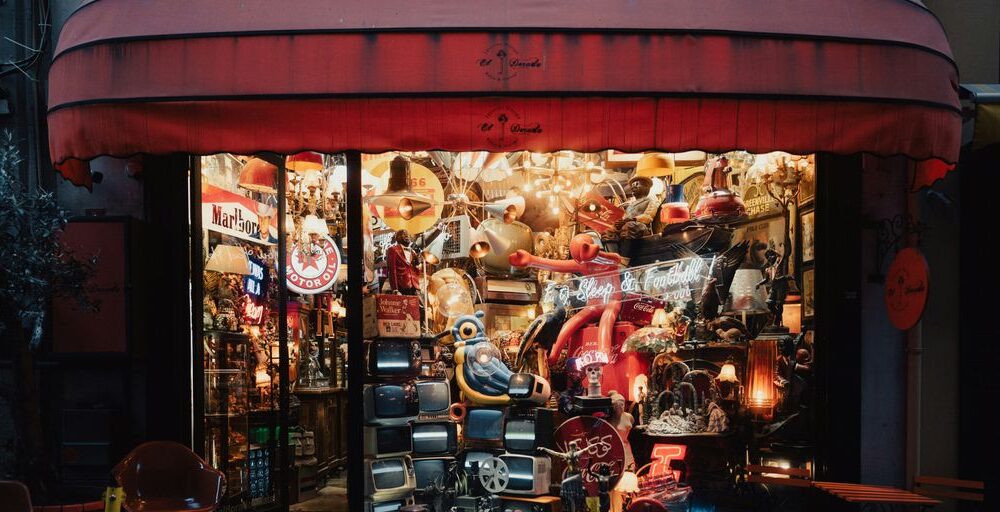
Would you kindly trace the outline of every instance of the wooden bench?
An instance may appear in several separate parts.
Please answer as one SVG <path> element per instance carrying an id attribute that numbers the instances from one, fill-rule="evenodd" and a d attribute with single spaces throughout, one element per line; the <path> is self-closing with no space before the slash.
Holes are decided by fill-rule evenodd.
<path id="1" fill-rule="evenodd" d="M 927 476 L 916 476 L 913 483 L 913 491 L 921 495 L 938 498 L 948 498 L 963 501 L 984 502 L 984 482 L 980 481 L 954 479 L 945 477 Z"/>
<path id="2" fill-rule="evenodd" d="M 811 473 L 809 469 L 793 468 L 784 468 L 777 466 L 753 465 L 746 465 L 747 477 L 747 482 L 771 485 L 801 487 L 811 487 Z"/>

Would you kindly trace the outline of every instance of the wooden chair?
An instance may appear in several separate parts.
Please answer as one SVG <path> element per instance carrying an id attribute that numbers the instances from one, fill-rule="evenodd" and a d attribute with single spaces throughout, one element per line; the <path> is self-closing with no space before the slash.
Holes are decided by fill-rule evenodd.
<path id="1" fill-rule="evenodd" d="M 32 512 L 32 508 L 29 491 L 25 485 L 19 482 L 13 481 L 0 481 L 0 504 L 5 512 Z"/>
<path id="2" fill-rule="evenodd" d="M 754 510 L 761 510 L 761 497 L 766 504 L 766 510 L 779 510 L 784 508 L 795 509 L 799 508 L 792 505 L 802 496 L 790 496 L 788 492 L 782 493 L 773 493 L 771 487 L 784 487 L 807 488 L 811 487 L 811 471 L 807 469 L 795 468 L 783 468 L 778 466 L 756 465 L 750 464 L 745 467 L 746 475 L 746 483 L 751 484 L 758 484 L 763 487 L 764 495 L 760 496 L 756 488 L 752 488 L 753 504 Z"/>
<path id="3" fill-rule="evenodd" d="M 913 484 L 913 492 L 933 498 L 948 498 L 961 501 L 984 502 L 984 481 L 963 480 L 944 477 L 928 476 L 915 476 Z"/>
<path id="4" fill-rule="evenodd" d="M 747 477 L 747 482 L 752 483 L 759 483 L 767 485 L 802 487 L 811 487 L 811 473 L 809 469 L 793 468 L 785 468 L 774 466 L 752 465 L 746 465 Z"/>

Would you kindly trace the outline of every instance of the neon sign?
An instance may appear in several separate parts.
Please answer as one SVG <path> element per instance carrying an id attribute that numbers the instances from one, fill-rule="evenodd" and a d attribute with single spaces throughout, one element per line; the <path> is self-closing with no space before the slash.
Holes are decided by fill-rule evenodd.
<path id="1" fill-rule="evenodd" d="M 265 298 L 267 290 L 266 282 L 267 278 L 266 267 L 263 261 L 253 256 L 248 256 L 249 266 L 250 273 L 244 277 L 243 284 L 244 292 L 253 298 L 259 300 Z"/>
<path id="2" fill-rule="evenodd" d="M 648 475 L 651 476 L 659 476 L 671 472 L 676 480 L 680 481 L 680 471 L 671 469 L 670 464 L 672 460 L 684 460 L 686 455 L 686 445 L 664 444 L 655 444 L 651 454 L 652 461 Z"/>
<path id="3" fill-rule="evenodd" d="M 596 299 L 606 302 L 623 293 L 637 294 L 637 298 L 644 296 L 654 297 L 669 301 L 684 301 L 691 300 L 691 290 L 700 290 L 704 282 L 709 276 L 714 265 L 714 256 L 710 261 L 700 257 L 692 257 L 625 269 L 619 272 L 620 285 L 616 286 L 606 280 L 607 274 L 575 278 L 565 281 L 566 286 L 549 285 L 548 293 L 555 288 L 560 303 L 567 304 L 570 298 L 585 302 Z M 575 282 L 576 288 L 571 287 Z"/>

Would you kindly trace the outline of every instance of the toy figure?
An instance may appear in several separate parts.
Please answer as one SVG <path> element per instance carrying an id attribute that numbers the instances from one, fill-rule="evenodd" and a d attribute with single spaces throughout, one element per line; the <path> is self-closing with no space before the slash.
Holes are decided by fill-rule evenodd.
<path id="1" fill-rule="evenodd" d="M 615 253 L 604 252 L 595 237 L 585 234 L 577 234 L 570 242 L 570 253 L 573 260 L 558 260 L 536 257 L 523 250 L 519 250 L 509 257 L 511 265 L 519 267 L 530 267 L 566 273 L 578 273 L 595 280 L 591 290 L 608 289 L 609 293 L 605 295 L 588 293 L 586 306 L 564 324 L 549 354 L 549 364 L 553 366 L 558 360 L 561 352 L 573 335 L 585 325 L 599 318 L 598 344 L 605 357 L 610 354 L 613 343 L 613 327 L 621 308 L 621 300 L 622 296 L 619 271 L 621 256 Z"/>
<path id="2" fill-rule="evenodd" d="M 635 176 L 628 181 L 629 189 L 632 199 L 623 205 L 625 209 L 625 219 L 636 220 L 645 224 L 649 224 L 652 220 L 652 218 L 659 206 L 659 202 L 649 194 L 653 184 L 652 179 L 645 176 Z"/>
<path id="3" fill-rule="evenodd" d="M 393 289 L 405 295 L 416 295 L 419 286 L 421 273 L 417 253 L 410 247 L 412 240 L 408 231 L 404 229 L 397 232 L 393 239 L 394 244 L 387 249 L 386 259 L 389 282 Z"/>
<path id="4" fill-rule="evenodd" d="M 584 488 L 581 472 L 581 455 L 585 452 L 579 448 L 579 440 L 570 440 L 566 452 L 557 452 L 544 446 L 537 449 L 566 462 L 566 475 L 561 484 L 560 496 L 564 512 L 587 512 L 586 503 L 586 492 Z"/>

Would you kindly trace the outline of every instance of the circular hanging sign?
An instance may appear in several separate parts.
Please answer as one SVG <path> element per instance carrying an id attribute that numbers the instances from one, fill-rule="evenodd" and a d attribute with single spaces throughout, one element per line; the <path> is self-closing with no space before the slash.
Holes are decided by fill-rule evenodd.
<path id="1" fill-rule="evenodd" d="M 316 242 L 309 245 L 308 250 L 296 243 L 291 245 L 288 251 L 286 269 L 286 279 L 288 289 L 294 292 L 308 295 L 320 293 L 330 288 L 336 280 L 342 263 L 339 249 L 329 236 L 320 236 Z"/>
<path id="2" fill-rule="evenodd" d="M 884 298 L 889 318 L 892 324 L 900 330 L 906 330 L 915 326 L 922 316 L 926 305 L 929 285 L 929 268 L 926 260 L 920 251 L 914 248 L 905 248 L 897 253 L 887 273 L 884 291 Z"/>
<path id="3" fill-rule="evenodd" d="M 374 208 L 376 214 L 388 227 L 395 231 L 406 229 L 413 235 L 419 234 L 433 227 L 441 217 L 444 207 L 444 191 L 440 181 L 434 173 L 426 167 L 414 162 L 410 162 L 410 187 L 413 192 L 429 199 L 433 203 L 432 207 L 408 220 L 401 217 L 395 208 L 376 206 Z M 391 158 L 391 157 L 369 161 L 365 166 L 369 173 L 379 181 L 370 192 L 372 196 L 383 192 L 388 182 L 387 175 Z"/>
<path id="4" fill-rule="evenodd" d="M 597 476 L 601 466 L 607 464 L 610 468 L 610 481 L 611 489 L 615 486 L 624 470 L 625 454 L 624 444 L 618 431 L 607 421 L 591 416 L 578 416 L 564 422 L 555 430 L 556 451 L 568 452 L 570 441 L 578 440 L 579 449 L 583 452 L 580 456 L 580 465 L 582 472 L 582 478 L 588 495 L 596 496 L 600 490 Z"/>

